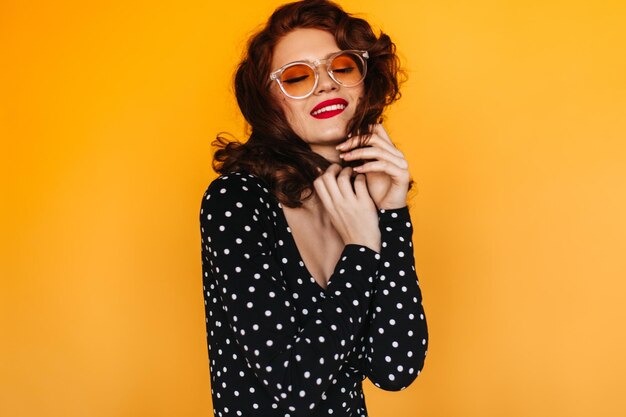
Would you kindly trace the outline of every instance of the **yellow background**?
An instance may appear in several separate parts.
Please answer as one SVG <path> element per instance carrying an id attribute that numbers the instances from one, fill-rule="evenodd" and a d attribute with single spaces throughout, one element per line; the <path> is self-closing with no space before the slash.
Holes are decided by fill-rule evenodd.
<path id="1" fill-rule="evenodd" d="M 391 36 L 411 74 L 402 99 L 389 111 L 386 128 L 408 157 L 417 192 L 412 201 L 415 250 L 431 338 L 424 372 L 403 392 L 382 392 L 366 381 L 366 398 L 372 417 L 421 416 L 435 417 L 626 416 L 626 335 L 626 25 L 626 4 L 622 1 L 344 1 L 340 2 L 350 12 L 359 13 Z M 241 137 L 244 125 L 232 94 L 231 76 L 247 37 L 280 2 L 138 1 L 38 1 L 4 0 L 0 4 L 1 259 L 0 318 L 0 415 L 81 417 L 210 416 L 211 406 L 200 263 L 199 205 L 206 186 L 213 178 L 210 141 L 223 129 Z"/>

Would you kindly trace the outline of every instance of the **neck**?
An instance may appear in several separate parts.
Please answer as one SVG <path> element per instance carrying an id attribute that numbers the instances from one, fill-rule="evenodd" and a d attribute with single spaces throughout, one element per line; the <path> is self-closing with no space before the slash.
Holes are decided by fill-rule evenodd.
<path id="1" fill-rule="evenodd" d="M 334 144 L 328 145 L 321 145 L 311 144 L 310 147 L 312 151 L 320 155 L 330 162 L 332 163 L 336 163 L 341 165 L 342 160 L 339 157 L 340 151 L 335 148 L 340 142 Z"/>
<path id="2" fill-rule="evenodd" d="M 301 209 L 308 213 L 311 217 L 311 220 L 322 228 L 332 227 L 332 223 L 324 206 L 317 193 L 316 194 L 314 190 L 313 193 L 310 198 L 309 198 L 302 203 Z"/>

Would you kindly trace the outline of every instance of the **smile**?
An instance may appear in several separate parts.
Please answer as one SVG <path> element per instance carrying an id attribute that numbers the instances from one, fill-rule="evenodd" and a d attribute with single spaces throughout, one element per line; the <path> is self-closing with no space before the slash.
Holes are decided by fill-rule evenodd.
<path id="1" fill-rule="evenodd" d="M 345 100 L 339 98 L 325 101 L 317 105 L 310 114 L 314 117 L 318 119 L 325 119 L 333 117 L 343 112 L 348 104 Z"/>

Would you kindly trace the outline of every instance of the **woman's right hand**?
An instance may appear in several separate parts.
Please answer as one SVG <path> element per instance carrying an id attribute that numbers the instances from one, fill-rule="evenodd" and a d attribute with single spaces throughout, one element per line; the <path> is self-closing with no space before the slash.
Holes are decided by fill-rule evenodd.
<path id="1" fill-rule="evenodd" d="M 313 182 L 314 187 L 328 214 L 334 226 L 345 244 L 358 244 L 368 247 L 376 252 L 381 253 L 381 236 L 378 223 L 378 215 L 376 206 L 369 194 L 364 174 L 358 174 L 355 178 L 353 187 L 351 182 L 352 168 L 346 167 L 342 169 L 340 165 L 334 163 Z"/>

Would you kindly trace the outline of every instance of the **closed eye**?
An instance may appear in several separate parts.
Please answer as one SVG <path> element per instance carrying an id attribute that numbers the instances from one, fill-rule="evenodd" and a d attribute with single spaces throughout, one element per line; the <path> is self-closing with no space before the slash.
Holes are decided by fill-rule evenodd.
<path id="1" fill-rule="evenodd" d="M 342 73 L 350 73 L 356 69 L 353 67 L 348 67 L 346 68 L 333 69 L 333 72 Z"/>
<path id="2" fill-rule="evenodd" d="M 305 80 L 310 76 L 306 75 L 303 75 L 303 76 L 288 78 L 290 79 L 285 79 L 281 82 L 289 84 L 294 84 Z"/>

